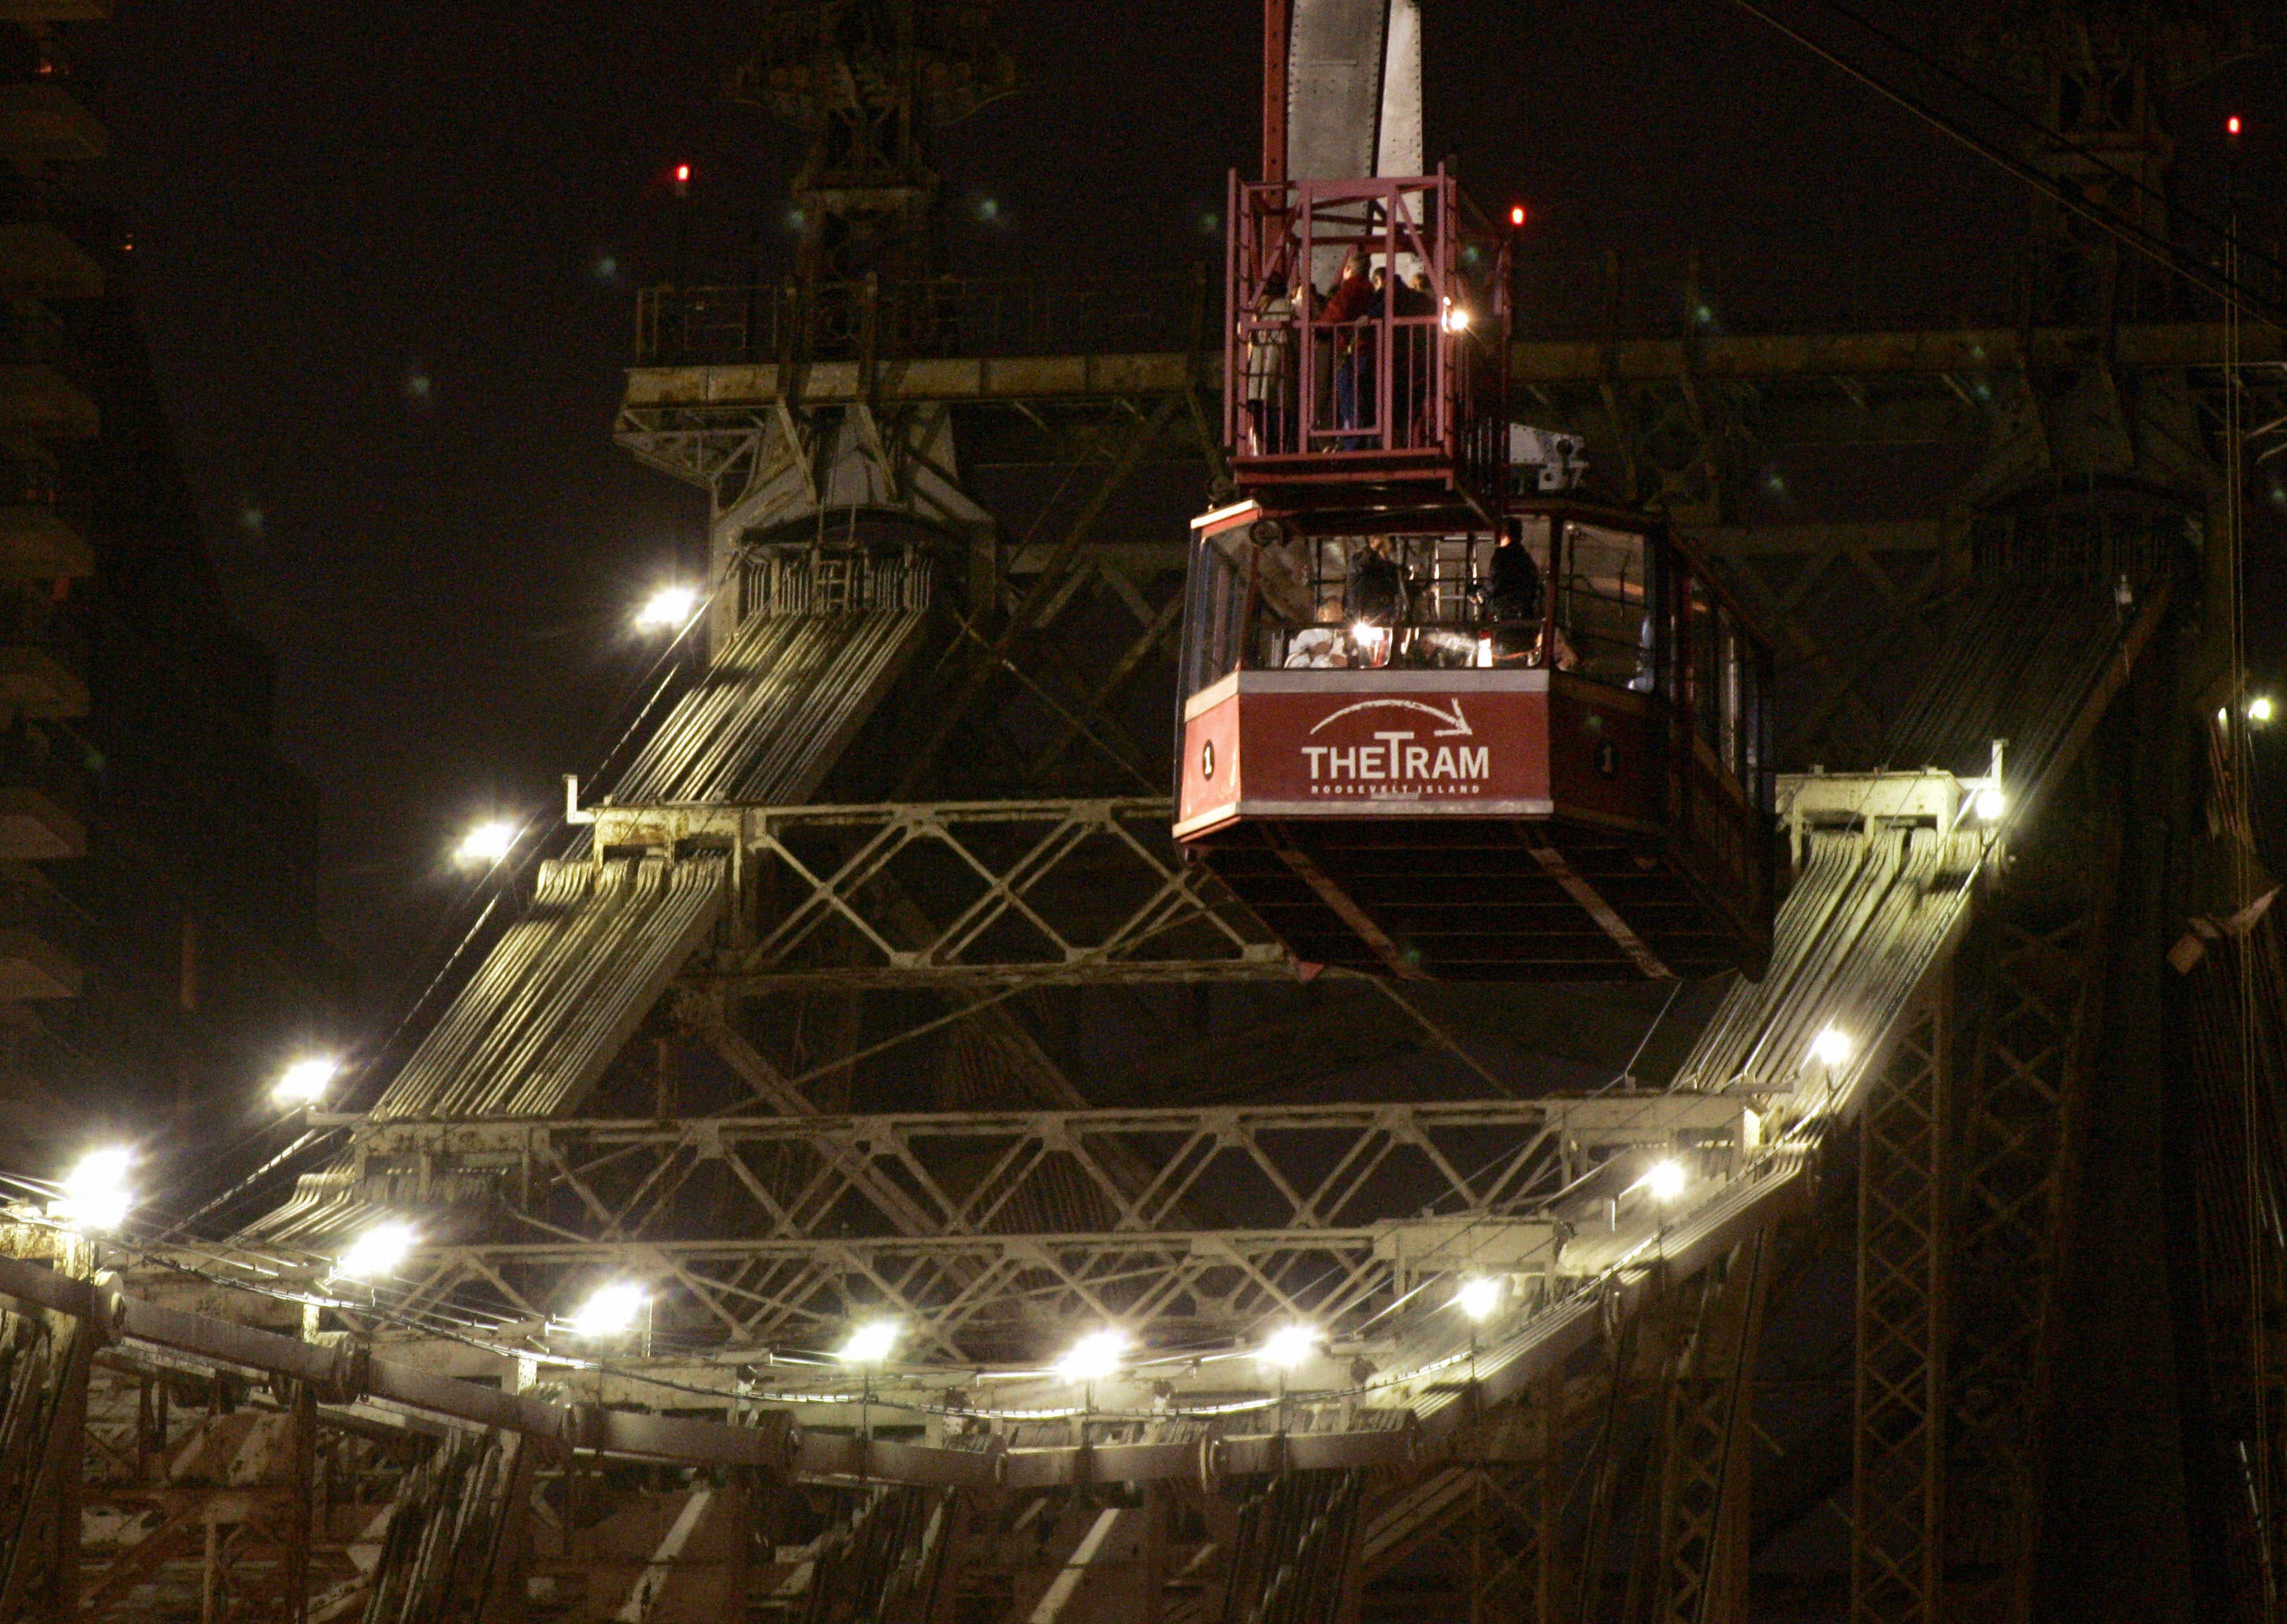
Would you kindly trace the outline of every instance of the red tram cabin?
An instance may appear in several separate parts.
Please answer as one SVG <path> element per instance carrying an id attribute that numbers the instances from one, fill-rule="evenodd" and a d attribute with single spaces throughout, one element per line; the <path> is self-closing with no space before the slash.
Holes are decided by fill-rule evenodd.
<path id="1" fill-rule="evenodd" d="M 1655 980 L 1765 967 L 1769 955 L 1773 889 L 1769 757 L 1771 655 L 1704 567 L 1656 521 L 1509 485 L 1505 250 L 1471 230 L 1459 190 L 1442 174 L 1409 179 L 1235 187 L 1226 419 L 1240 501 L 1194 521 L 1185 612 L 1175 838 L 1255 911 L 1301 960 L 1411 980 Z"/>

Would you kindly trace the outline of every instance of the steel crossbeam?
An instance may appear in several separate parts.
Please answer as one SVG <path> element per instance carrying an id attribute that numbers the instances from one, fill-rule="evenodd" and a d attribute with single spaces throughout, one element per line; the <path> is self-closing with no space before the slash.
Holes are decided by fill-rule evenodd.
<path id="1" fill-rule="evenodd" d="M 709 1170 L 753 1202 L 729 1228 L 754 1242 L 798 1238 L 852 1219 L 851 1201 L 894 1187 L 902 1197 L 896 1218 L 915 1217 L 945 1237 L 993 1233 L 1032 1183 L 1076 1175 L 1114 1216 L 1110 1229 L 1146 1231 L 1173 1221 L 1178 1208 L 1211 1192 L 1217 1212 L 1242 1226 L 1307 1230 L 1441 1208 L 1462 1212 L 1528 1202 L 1555 1188 L 1569 1100 L 1554 1100 L 1309 1106 L 1290 1105 L 787 1117 L 487 1121 L 313 1117 L 315 1124 L 355 1123 L 346 1161 L 354 1186 L 414 1206 L 489 1180 L 534 1218 L 547 1217 L 551 1189 L 570 1199 L 562 1222 L 597 1242 L 662 1234 L 675 1196 Z M 1710 1113 L 1703 1099 L 1681 1096 L 1633 1101 L 1649 1139 L 1666 1125 L 1697 1128 Z M 1147 1184 L 1131 1190 L 1115 1169 L 1123 1156 L 1151 1170 Z"/>
<path id="2" fill-rule="evenodd" d="M 752 806 L 599 807 L 593 811 L 597 850 L 672 847 L 689 842 L 736 845 L 746 912 L 771 921 L 753 937 L 700 956 L 685 979 L 732 991 L 758 992 L 827 986 L 848 989 L 1292 977 L 1294 963 L 1206 874 L 1179 865 L 1168 840 L 1169 806 L 1151 798 L 774 808 Z M 939 899 L 922 940 L 914 940 L 909 897 L 921 892 Z"/>
<path id="3" fill-rule="evenodd" d="M 1502 1268 L 1547 1269 L 1556 1262 L 1556 1233 L 1536 1210 L 1564 1181 L 1569 1101 L 1501 1101 L 630 1121 L 357 1121 L 343 1177 L 352 1211 L 400 1211 L 438 1240 L 418 1250 L 392 1303 L 407 1311 L 471 1310 L 519 1320 L 545 1320 L 605 1271 L 645 1280 L 670 1309 L 678 1334 L 734 1346 L 814 1343 L 869 1309 L 908 1314 L 948 1357 L 1027 1356 L 1041 1330 L 1073 1313 L 1116 1317 L 1136 1333 L 1236 1334 L 1275 1313 L 1305 1313 L 1334 1326 L 1398 1281 L 1499 1256 Z M 1088 1234 L 1023 1233 L 1014 1216 L 1046 1209 L 1105 1215 Z M 1707 1113 L 1699 1097 L 1658 1096 L 1637 1102 L 1643 1118 L 1691 1130 Z M 454 1238 L 455 1214 L 499 1202 L 517 1217 L 487 1238 Z"/>

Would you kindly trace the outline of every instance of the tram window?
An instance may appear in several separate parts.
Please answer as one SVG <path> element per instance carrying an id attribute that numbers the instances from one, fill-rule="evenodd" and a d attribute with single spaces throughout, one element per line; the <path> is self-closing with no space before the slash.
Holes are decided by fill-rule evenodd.
<path id="1" fill-rule="evenodd" d="M 1654 665 L 1652 602 L 1649 577 L 1650 550 L 1644 536 L 1576 523 L 1566 525 L 1556 589 L 1556 621 L 1562 641 L 1555 663 L 1580 675 L 1615 686 L 1650 690 Z"/>
<path id="2" fill-rule="evenodd" d="M 1705 583 L 1696 579 L 1690 581 L 1686 612 L 1691 704 L 1694 724 L 1700 740 L 1721 761 L 1722 737 L 1721 700 L 1723 689 L 1721 644 L 1714 602 Z"/>
<path id="3" fill-rule="evenodd" d="M 1246 582 L 1223 536 L 1195 541 L 1193 566 L 1190 573 L 1182 674 L 1183 693 L 1188 697 L 1238 668 L 1243 657 L 1246 635 Z"/>

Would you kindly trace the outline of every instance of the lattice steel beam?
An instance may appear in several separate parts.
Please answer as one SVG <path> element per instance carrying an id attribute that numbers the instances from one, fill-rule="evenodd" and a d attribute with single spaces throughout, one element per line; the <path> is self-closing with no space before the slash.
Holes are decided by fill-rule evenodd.
<path id="1" fill-rule="evenodd" d="M 1739 1245 L 1719 1272 L 1711 1272 L 1696 1288 L 1697 1316 L 1666 1386 L 1658 1498 L 1657 1567 L 1645 1617 L 1663 1624 L 1727 1624 L 1745 1615 L 1753 1371 L 1770 1274 L 1770 1236 L 1766 1229 Z"/>
<path id="2" fill-rule="evenodd" d="M 731 844 L 740 852 L 740 919 L 767 919 L 732 944 L 701 954 L 685 972 L 686 982 L 745 993 L 819 987 L 915 989 L 1292 977 L 1292 959 L 1207 877 L 1175 861 L 1167 802 L 1139 799 L 804 807 L 598 807 L 593 813 L 597 849 Z M 916 941 L 913 896 L 926 893 L 933 915 Z"/>
<path id="3" fill-rule="evenodd" d="M 1901 1026 L 1887 1063 L 1869 1091 L 1862 1117 L 1856 1269 L 1851 1606 L 1852 1624 L 1934 1624 L 1940 1616 L 1944 1427 L 1944 1272 L 1947 1206 L 1946 1157 L 1952 1034 L 1951 978 L 1942 973 Z"/>
<path id="4" fill-rule="evenodd" d="M 2101 1022 L 2112 891 L 2120 846 L 2109 806 L 2098 805 L 2085 831 L 2096 851 L 2048 855 L 2047 883 L 2036 885 L 2025 870 L 1990 922 L 1974 1046 L 1962 1091 L 1959 1189 L 1951 1250 L 1954 1338 L 1949 1359 L 1945 1506 L 1948 1617 L 2028 1620 L 2046 1480 L 2046 1439 L 2055 1301 L 2066 1226 L 2070 1218 L 2083 1095 Z M 2064 842 L 2061 810 L 2052 812 L 2047 838 Z"/>

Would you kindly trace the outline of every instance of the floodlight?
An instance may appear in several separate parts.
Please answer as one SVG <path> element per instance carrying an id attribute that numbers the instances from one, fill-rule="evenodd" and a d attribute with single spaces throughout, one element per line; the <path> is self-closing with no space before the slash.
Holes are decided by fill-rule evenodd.
<path id="1" fill-rule="evenodd" d="M 870 1321 L 855 1328 L 839 1352 L 838 1357 L 843 1362 L 859 1365 L 877 1365 L 885 1361 L 901 1338 L 903 1328 L 895 1320 L 883 1319 Z"/>
<path id="2" fill-rule="evenodd" d="M 700 605 L 700 594 L 688 586 L 671 585 L 659 588 L 645 602 L 636 616 L 636 626 L 642 630 L 679 630 L 689 622 Z"/>
<path id="3" fill-rule="evenodd" d="M 340 1256 L 332 1271 L 335 1277 L 368 1282 L 389 1274 L 402 1262 L 414 1245 L 415 1234 L 410 1226 L 399 1220 L 382 1223 L 359 1235 Z"/>
<path id="4" fill-rule="evenodd" d="M 1254 1355 L 1259 1362 L 1284 1370 L 1292 1370 L 1313 1355 L 1321 1340 L 1319 1333 L 1309 1326 L 1297 1324 L 1283 1327 L 1270 1336 Z"/>
<path id="5" fill-rule="evenodd" d="M 1452 1302 L 1473 1322 L 1482 1322 L 1492 1317 L 1500 1308 L 1504 1291 L 1502 1280 L 1493 1276 L 1474 1276 L 1463 1281 Z"/>
<path id="6" fill-rule="evenodd" d="M 285 1107 L 317 1105 L 341 1068 L 338 1061 L 328 1056 L 310 1056 L 296 1060 L 279 1076 L 270 1094 L 274 1104 Z"/>
<path id="7" fill-rule="evenodd" d="M 596 1289 L 568 1320 L 569 1328 L 577 1336 L 594 1339 L 621 1335 L 632 1328 L 649 1299 L 643 1287 L 632 1281 L 613 1281 Z"/>
<path id="8" fill-rule="evenodd" d="M 467 832 L 454 853 L 456 861 L 467 864 L 496 864 L 507 857 L 513 848 L 520 832 L 515 825 L 502 820 L 492 820 L 478 824 Z"/>
<path id="9" fill-rule="evenodd" d="M 1848 1060 L 1856 1048 L 1848 1035 L 1834 1025 L 1829 1024 L 1819 1031 L 1812 1041 L 1809 1052 L 1812 1059 L 1831 1068 Z"/>
<path id="10" fill-rule="evenodd" d="M 1446 302 L 1442 317 L 1442 325 L 1448 333 L 1459 333 L 1466 331 L 1470 327 L 1471 314 L 1466 307 L 1453 304 L 1449 298 Z"/>
<path id="11" fill-rule="evenodd" d="M 2274 713 L 2274 702 L 2268 696 L 2259 696 L 2248 701 L 2245 713 L 2249 721 L 2258 724 L 2267 723 L 2272 720 Z"/>
<path id="12" fill-rule="evenodd" d="M 133 1203 L 125 1179 L 133 1157 L 124 1147 L 107 1147 L 85 1154 L 61 1182 L 61 1198 L 54 1210 L 76 1231 L 89 1234 L 117 1231 Z"/>
<path id="13" fill-rule="evenodd" d="M 1649 1168 L 1639 1182 L 1655 1200 L 1663 1202 L 1672 1202 L 1682 1194 L 1690 1181 L 1689 1171 L 1682 1162 L 1673 1158 L 1666 1158 L 1655 1163 Z"/>
<path id="14" fill-rule="evenodd" d="M 2006 809 L 2006 797 L 2001 790 L 1996 787 L 1986 787 L 1976 792 L 1973 800 L 1973 807 L 1975 814 L 1980 820 L 1989 823 L 1999 820 Z"/>
<path id="15" fill-rule="evenodd" d="M 1080 1337 L 1056 1364 L 1057 1374 L 1072 1382 L 1088 1382 L 1116 1375 L 1129 1341 L 1125 1333 L 1107 1328 Z"/>

